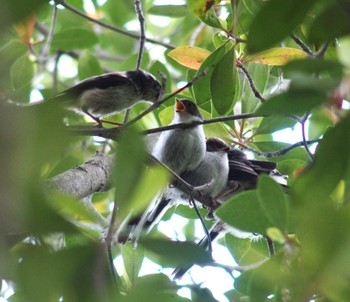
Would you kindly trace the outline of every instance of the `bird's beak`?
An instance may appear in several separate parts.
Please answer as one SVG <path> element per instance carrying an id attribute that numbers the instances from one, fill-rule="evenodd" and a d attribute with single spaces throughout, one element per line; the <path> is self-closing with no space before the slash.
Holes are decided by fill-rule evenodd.
<path id="1" fill-rule="evenodd" d="M 186 111 L 186 106 L 180 101 L 182 100 L 176 99 L 175 107 L 175 111 L 178 112 L 182 112 Z"/>

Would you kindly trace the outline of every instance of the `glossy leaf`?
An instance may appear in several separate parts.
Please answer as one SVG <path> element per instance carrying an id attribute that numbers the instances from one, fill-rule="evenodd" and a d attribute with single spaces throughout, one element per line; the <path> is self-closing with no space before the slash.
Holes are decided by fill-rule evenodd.
<path id="1" fill-rule="evenodd" d="M 265 215 L 263 211 L 260 206 L 259 199 L 256 191 L 246 191 L 239 194 L 228 201 L 218 208 L 215 213 L 221 220 L 230 225 L 241 230 L 254 233 L 265 234 L 267 229 L 272 226 L 268 219 Z"/>
<path id="2" fill-rule="evenodd" d="M 21 57 L 12 65 L 10 72 L 12 84 L 14 89 L 19 89 L 29 84 L 33 78 L 34 76 L 34 66 L 28 55 L 25 55 Z"/>
<path id="3" fill-rule="evenodd" d="M 204 61 L 210 54 L 211 53 L 207 50 L 202 48 L 190 46 L 180 46 L 175 49 L 170 51 L 168 54 L 169 58 L 170 57 L 180 64 L 186 67 L 197 70 L 199 69 L 201 65 Z"/>
<path id="4" fill-rule="evenodd" d="M 254 18 L 249 31 L 247 47 L 250 53 L 255 53 L 269 48 L 281 41 L 290 34 L 291 34 L 298 24 L 302 22 L 308 12 L 316 1 L 312 0 L 307 1 L 301 0 L 287 0 L 283 1 L 277 0 L 272 0 L 265 3 Z"/>
<path id="5" fill-rule="evenodd" d="M 55 49 L 63 50 L 67 51 L 77 49 L 83 49 L 94 46 L 98 41 L 98 37 L 90 30 L 79 28 L 72 28 L 57 33 L 54 35 L 51 47 Z"/>
<path id="6" fill-rule="evenodd" d="M 284 47 L 286 48 L 272 48 L 262 52 L 253 55 L 249 55 L 245 57 L 243 62 L 251 62 L 255 63 L 271 65 L 278 66 L 284 65 L 293 60 L 299 59 L 307 57 L 306 53 L 298 49 Z"/>
<path id="7" fill-rule="evenodd" d="M 80 80 L 83 80 L 90 77 L 98 75 L 103 74 L 103 71 L 98 60 L 97 59 L 92 53 L 88 51 L 84 51 L 79 57 L 78 64 L 78 75 Z"/>
<path id="8" fill-rule="evenodd" d="M 196 102 L 196 103 L 200 105 L 206 102 L 210 99 L 211 96 L 210 91 L 210 86 L 211 76 L 214 68 L 221 58 L 224 56 L 225 52 L 225 48 L 224 46 L 219 48 L 212 53 L 207 58 L 203 63 L 199 69 L 197 73 L 198 74 L 204 71 L 205 70 L 207 70 L 207 74 L 199 80 L 193 85 L 193 92 L 195 96 Z"/>
<path id="9" fill-rule="evenodd" d="M 211 77 L 210 88 L 212 101 L 215 109 L 220 115 L 224 115 L 234 106 L 233 101 L 235 96 L 236 80 L 237 75 L 235 66 L 234 57 L 234 48 L 232 47 L 220 60 L 216 65 L 213 70 Z"/>
<path id="10" fill-rule="evenodd" d="M 287 232 L 289 209 L 288 202 L 286 198 L 280 185 L 276 183 L 273 179 L 266 175 L 261 175 L 258 180 L 257 193 L 261 208 L 268 219 L 273 226 L 279 228 L 283 232 Z"/>

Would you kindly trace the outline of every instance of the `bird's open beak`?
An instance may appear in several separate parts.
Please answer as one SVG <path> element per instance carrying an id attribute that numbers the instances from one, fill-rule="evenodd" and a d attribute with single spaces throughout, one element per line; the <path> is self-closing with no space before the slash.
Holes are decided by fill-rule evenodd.
<path id="1" fill-rule="evenodd" d="M 176 99 L 175 107 L 175 111 L 178 112 L 182 112 L 186 111 L 186 106 L 180 101 L 182 100 Z"/>

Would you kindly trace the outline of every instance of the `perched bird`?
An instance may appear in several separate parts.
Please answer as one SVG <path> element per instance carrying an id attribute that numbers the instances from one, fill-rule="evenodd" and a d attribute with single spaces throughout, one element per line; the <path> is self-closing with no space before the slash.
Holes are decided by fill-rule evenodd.
<path id="1" fill-rule="evenodd" d="M 180 174 L 180 177 L 193 187 L 199 187 L 203 186 L 203 190 L 200 190 L 200 194 L 210 198 L 214 198 L 219 195 L 226 186 L 228 181 L 229 165 L 227 153 L 229 147 L 223 140 L 216 138 L 209 138 L 206 142 L 206 151 L 204 157 L 195 169 L 190 171 L 186 171 Z M 174 205 L 182 203 L 188 204 L 189 200 L 189 196 L 185 193 L 177 188 L 182 186 L 179 184 L 167 189 L 167 190 L 163 195 L 159 203 L 155 205 L 145 221 L 143 227 L 151 227 L 161 218 L 168 208 Z"/>
<path id="2" fill-rule="evenodd" d="M 164 131 L 160 135 L 152 151 L 153 156 L 168 167 L 174 172 L 179 175 L 186 171 L 190 171 L 196 168 L 204 157 L 206 148 L 205 137 L 202 125 L 197 125 L 187 128 L 180 128 Z M 167 193 L 172 190 L 168 190 L 165 194 L 150 204 L 146 210 L 140 217 L 136 217 L 129 222 L 128 226 L 134 229 L 131 233 L 133 238 L 138 238 L 143 229 L 152 226 L 171 203 L 172 198 L 168 198 Z M 186 99 L 175 99 L 174 116 L 170 125 L 181 123 L 189 123 L 204 120 L 197 106 L 192 102 Z"/>
<path id="3" fill-rule="evenodd" d="M 242 191 L 254 189 L 256 188 L 259 174 L 265 173 L 276 180 L 283 188 L 287 189 L 286 177 L 278 172 L 276 163 L 270 161 L 250 160 L 247 157 L 243 152 L 237 149 L 231 149 L 227 152 L 229 161 L 229 166 L 228 181 L 225 187 L 219 195 L 216 200 L 222 203 Z M 229 226 L 218 220 L 216 220 L 208 233 L 208 236 L 203 237 L 197 244 L 207 249 L 212 241 L 216 239 L 218 235 L 229 231 L 238 237 L 246 238 L 255 236 L 255 234 L 241 231 Z M 174 279 L 180 279 L 192 266 L 178 266 L 173 273 Z"/>
<path id="4" fill-rule="evenodd" d="M 152 155 L 167 166 L 178 175 L 186 171 L 190 171 L 196 168 L 205 155 L 206 144 L 205 141 L 205 137 L 202 125 L 197 125 L 187 128 L 178 128 L 162 132 L 152 152 Z M 204 120 L 197 106 L 192 102 L 186 99 L 176 99 L 174 109 L 174 117 L 170 124 L 171 125 L 182 123 L 189 123 Z"/>
<path id="5" fill-rule="evenodd" d="M 144 101 L 156 102 L 159 96 L 161 90 L 161 86 L 157 79 L 151 74 L 142 70 L 132 70 L 134 71 L 116 72 L 108 73 L 83 80 L 74 86 L 54 96 L 51 100 L 60 101 L 68 108 L 81 112 L 86 113 L 100 124 L 99 118 L 117 113 L 131 107 L 139 102 Z"/>

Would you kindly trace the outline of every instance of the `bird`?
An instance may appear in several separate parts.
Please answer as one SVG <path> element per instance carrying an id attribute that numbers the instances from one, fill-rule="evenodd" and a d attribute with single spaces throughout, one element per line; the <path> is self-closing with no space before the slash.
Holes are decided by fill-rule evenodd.
<path id="1" fill-rule="evenodd" d="M 229 146 L 222 140 L 218 138 L 210 138 L 206 140 L 206 151 L 203 158 L 195 169 L 185 171 L 179 175 L 183 180 L 194 188 L 204 187 L 199 192 L 200 195 L 210 198 L 215 198 L 227 185 L 229 170 L 229 165 L 227 153 Z M 149 228 L 149 229 L 161 218 L 168 208 L 183 203 L 188 204 L 190 197 L 186 192 L 185 194 L 186 189 L 178 182 L 166 190 L 160 201 L 151 211 L 144 223 L 144 227 Z"/>
<path id="2" fill-rule="evenodd" d="M 227 153 L 228 156 L 229 166 L 228 180 L 225 187 L 216 199 L 219 203 L 223 203 L 235 195 L 242 191 L 255 189 L 257 185 L 259 174 L 267 174 L 277 182 L 286 190 L 288 189 L 286 176 L 281 174 L 277 169 L 277 163 L 270 161 L 252 160 L 247 157 L 245 153 L 235 148 L 231 148 Z M 214 217 L 215 221 L 209 230 L 208 235 L 202 238 L 197 244 L 203 248 L 208 249 L 212 241 L 216 239 L 219 235 L 229 231 L 238 237 L 245 238 L 257 238 L 261 235 L 244 232 L 227 225 L 218 219 Z M 181 279 L 192 266 L 193 265 L 189 265 L 187 266 L 178 266 L 173 272 L 173 279 Z"/>
<path id="3" fill-rule="evenodd" d="M 206 149 L 206 144 L 204 132 L 202 124 L 198 124 L 191 127 L 185 128 L 177 128 L 161 132 L 151 154 L 155 158 L 170 169 L 174 173 L 178 175 L 186 171 L 190 171 L 196 168 L 202 160 L 205 155 Z M 142 231 L 146 228 L 150 229 L 164 212 L 171 204 L 171 198 L 166 194 L 172 191 L 168 190 L 152 202 L 144 212 L 140 216 L 132 218 L 128 223 L 128 228 L 134 230 L 126 230 L 127 236 L 137 239 Z M 181 123 L 202 122 L 203 118 L 196 104 L 189 100 L 176 98 L 174 106 L 174 115 L 170 125 Z"/>
<path id="4" fill-rule="evenodd" d="M 64 106 L 79 113 L 84 113 L 88 115 L 101 126 L 100 118 L 108 116 L 125 110 L 142 101 L 156 102 L 162 89 L 161 85 L 153 75 L 146 71 L 138 70 L 106 73 L 101 75 L 88 78 L 52 97 L 49 101 L 61 101 Z"/>
<path id="5" fill-rule="evenodd" d="M 202 124 L 198 124 L 192 127 L 173 129 L 161 132 L 161 133 L 152 151 L 153 156 L 164 164 L 174 172 L 179 175 L 186 171 L 190 171 L 196 168 L 205 155 L 206 146 L 204 130 Z M 187 99 L 175 99 L 174 116 L 170 124 L 171 125 L 181 123 L 202 122 L 203 118 L 196 104 Z"/>

